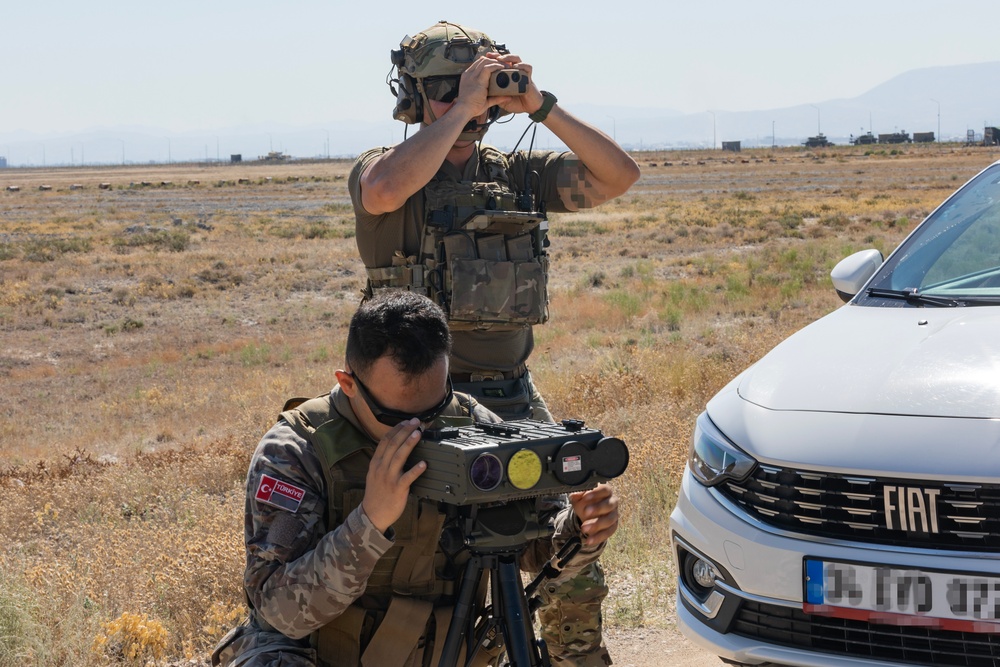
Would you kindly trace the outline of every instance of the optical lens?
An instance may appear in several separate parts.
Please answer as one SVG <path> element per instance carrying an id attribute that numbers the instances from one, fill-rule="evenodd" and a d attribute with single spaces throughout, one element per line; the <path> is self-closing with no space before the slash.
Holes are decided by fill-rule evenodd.
<path id="1" fill-rule="evenodd" d="M 490 491 L 496 488 L 500 484 L 502 477 L 502 465 L 499 459 L 495 455 L 489 454 L 482 454 L 474 460 L 469 471 L 471 481 L 474 486 L 481 491 Z"/>
<path id="2" fill-rule="evenodd" d="M 512 485 L 519 489 L 524 490 L 533 488 L 540 481 L 542 470 L 542 465 L 539 457 L 533 450 L 523 449 L 515 453 L 508 462 L 508 477 Z"/>

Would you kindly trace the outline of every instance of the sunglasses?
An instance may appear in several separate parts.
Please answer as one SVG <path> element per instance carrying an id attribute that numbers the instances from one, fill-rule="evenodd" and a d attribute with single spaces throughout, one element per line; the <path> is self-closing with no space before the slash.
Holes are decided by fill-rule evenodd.
<path id="1" fill-rule="evenodd" d="M 428 99 L 444 103 L 450 103 L 456 99 L 459 91 L 460 76 L 436 76 L 434 77 L 426 77 L 423 81 L 424 90 Z"/>
<path id="2" fill-rule="evenodd" d="M 437 418 L 450 404 L 454 396 L 454 392 L 451 379 L 448 378 L 446 395 L 440 403 L 426 411 L 416 414 L 405 413 L 385 408 L 372 397 L 370 391 L 358 376 L 352 372 L 352 376 L 355 381 L 360 395 L 378 422 L 391 427 L 414 418 L 421 422 L 430 422 Z"/>

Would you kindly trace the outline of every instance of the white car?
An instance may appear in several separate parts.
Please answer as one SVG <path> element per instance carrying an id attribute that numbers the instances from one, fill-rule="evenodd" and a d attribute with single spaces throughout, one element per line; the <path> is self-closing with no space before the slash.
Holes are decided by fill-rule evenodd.
<path id="1" fill-rule="evenodd" d="M 878 250 L 865 250 L 841 261 L 831 273 L 835 288 L 848 303 L 788 338 L 713 397 L 699 418 L 670 529 L 678 574 L 677 618 L 685 636 L 731 663 L 816 666 L 933 665 L 1000 667 L 1000 161 L 981 172 L 938 207 L 884 262 Z"/>

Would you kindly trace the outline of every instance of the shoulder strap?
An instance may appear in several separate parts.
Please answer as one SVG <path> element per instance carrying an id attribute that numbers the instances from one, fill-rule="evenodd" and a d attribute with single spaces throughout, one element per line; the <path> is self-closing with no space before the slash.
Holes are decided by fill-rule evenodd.
<path id="1" fill-rule="evenodd" d="M 298 435 L 313 444 L 322 464 L 325 472 L 345 457 L 367 446 L 372 447 L 372 443 L 333 408 L 329 394 L 308 400 L 291 409 L 281 412 L 280 418 L 287 422 Z"/>

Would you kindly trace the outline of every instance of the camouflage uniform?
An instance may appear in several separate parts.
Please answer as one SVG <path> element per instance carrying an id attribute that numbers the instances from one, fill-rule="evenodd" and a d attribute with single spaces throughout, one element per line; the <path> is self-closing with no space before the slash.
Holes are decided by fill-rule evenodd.
<path id="1" fill-rule="evenodd" d="M 401 259 L 420 255 L 424 241 L 424 223 L 428 207 L 428 192 L 458 182 L 500 182 L 517 193 L 525 190 L 525 173 L 533 172 L 532 188 L 545 212 L 564 212 L 574 208 L 585 208 L 595 204 L 587 194 L 586 170 L 577 157 L 570 152 L 518 151 L 506 157 L 493 147 L 480 146 L 462 170 L 445 160 L 428 186 L 411 196 L 399 210 L 379 215 L 370 214 L 362 207 L 360 179 L 365 169 L 389 148 L 376 148 L 363 153 L 355 163 L 348 181 L 356 218 L 356 240 L 362 261 L 370 271 L 399 264 Z M 534 345 L 532 326 L 517 323 L 494 325 L 487 328 L 452 326 L 453 344 L 450 366 L 455 389 L 471 394 L 503 419 L 531 418 L 546 421 L 554 421 L 529 374 L 526 364 Z M 608 591 L 599 562 L 595 561 L 576 578 L 553 590 L 541 590 L 543 605 L 539 610 L 540 635 L 547 640 L 553 665 L 602 666 L 612 664 L 602 638 L 601 604 Z"/>
<path id="2" fill-rule="evenodd" d="M 401 553 L 395 542 L 428 540 L 414 535 L 426 516 L 421 503 L 419 520 L 407 524 L 406 513 L 384 534 L 375 528 L 360 505 L 367 466 L 375 447 L 358 422 L 345 395 L 335 388 L 325 403 L 316 398 L 310 404 L 322 404 L 326 422 L 361 447 L 352 451 L 353 463 L 339 462 L 324 470 L 326 455 L 318 444 L 319 430 L 309 439 L 302 437 L 299 422 L 303 413 L 286 412 L 261 440 L 251 460 L 246 486 L 245 539 L 247 554 L 244 584 L 250 611 L 249 620 L 224 638 L 213 656 L 213 665 L 245 666 L 356 665 L 390 667 L 390 663 L 411 666 L 428 664 L 435 645 L 440 651 L 441 631 L 432 624 L 441 608 L 448 608 L 456 583 L 442 580 L 446 560 L 437 543 L 442 523 L 430 537 L 435 587 L 412 599 L 436 609 L 424 625 L 412 629 L 412 642 L 387 660 L 385 653 L 397 639 L 398 630 L 377 635 L 396 601 L 396 573 L 382 565 L 392 555 Z M 521 569 L 536 571 L 567 538 L 579 533 L 580 524 L 563 497 L 540 501 L 540 514 L 551 520 L 556 532 L 551 538 L 531 542 L 522 556 Z M 482 421 L 497 421 L 497 417 L 465 396 L 458 395 L 456 405 Z M 337 643 L 337 632 L 343 632 L 346 619 L 358 619 L 359 637 L 354 637 L 356 655 L 348 657 L 351 641 Z M 570 566 L 583 567 L 597 558 L 603 546 L 584 548 Z M 335 507 L 341 507 L 342 516 L 330 516 Z M 340 506 L 333 497 L 339 495 L 345 499 Z M 574 576 L 568 568 L 563 577 Z M 392 641 L 378 640 L 388 635 Z"/>

